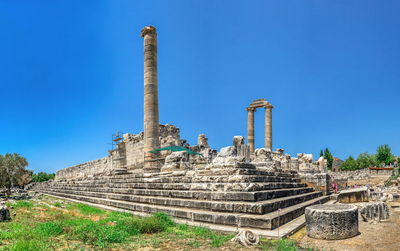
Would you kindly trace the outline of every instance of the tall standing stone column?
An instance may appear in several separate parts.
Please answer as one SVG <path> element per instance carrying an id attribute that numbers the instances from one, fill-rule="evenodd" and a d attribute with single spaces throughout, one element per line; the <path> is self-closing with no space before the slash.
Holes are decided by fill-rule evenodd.
<path id="1" fill-rule="evenodd" d="M 273 106 L 270 104 L 268 104 L 265 108 L 265 146 L 263 146 L 267 149 L 270 149 L 272 152 L 272 110 Z"/>
<path id="2" fill-rule="evenodd" d="M 152 26 L 146 26 L 141 30 L 141 35 L 144 39 L 144 144 L 143 148 L 144 156 L 144 169 L 150 171 L 159 169 L 159 163 L 158 159 L 159 154 L 149 152 L 160 147 L 159 134 L 159 121 L 158 98 L 158 83 L 157 60 L 157 36 L 156 29 Z"/>
<path id="3" fill-rule="evenodd" d="M 248 140 L 248 144 L 250 149 L 250 153 L 253 153 L 255 149 L 254 148 L 255 139 L 254 136 L 254 116 L 255 108 L 249 107 L 247 109 L 248 115 L 247 124 Z"/>

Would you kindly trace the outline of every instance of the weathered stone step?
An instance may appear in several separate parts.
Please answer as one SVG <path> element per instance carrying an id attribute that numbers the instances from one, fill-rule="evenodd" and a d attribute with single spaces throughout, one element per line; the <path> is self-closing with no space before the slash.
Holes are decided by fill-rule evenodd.
<path id="1" fill-rule="evenodd" d="M 272 176 L 287 177 L 294 178 L 298 177 L 298 173 L 281 172 L 277 172 L 265 171 L 253 168 L 247 169 L 249 168 L 240 168 L 230 167 L 218 168 L 214 167 L 209 169 L 198 169 L 194 171 L 194 176 L 207 175 L 205 176 L 226 175 L 259 175 Z M 177 174 L 169 173 L 171 174 L 157 173 L 159 174 L 150 177 L 174 177 L 174 175 L 180 176 L 181 173 L 175 173 Z M 129 177 L 136 178 L 141 176 L 136 175 L 130 177 L 129 174 L 124 176 L 114 175 L 109 178 L 131 178 Z M 148 177 L 145 175 L 141 177 Z"/>
<path id="2" fill-rule="evenodd" d="M 70 186 L 79 187 L 101 187 L 105 188 L 144 189 L 169 190 L 181 190 L 204 191 L 221 191 L 219 192 L 228 191 L 232 192 L 237 191 L 254 191 L 269 190 L 287 188 L 295 188 L 306 187 L 306 184 L 302 183 L 288 182 L 280 182 L 258 183 L 214 183 L 210 184 L 204 183 L 106 183 L 102 184 L 92 183 L 87 184 L 85 183 L 75 183 L 71 182 L 69 183 L 53 182 L 52 186 L 59 187 L 66 187 Z"/>
<path id="3" fill-rule="evenodd" d="M 298 178 L 298 174 L 285 173 L 281 172 L 271 172 L 263 171 L 255 169 L 246 169 L 224 168 L 211 168 L 213 169 L 196 170 L 195 175 L 196 176 L 209 176 L 230 175 L 248 175 L 269 176 L 282 177 L 293 178 Z"/>
<path id="4" fill-rule="evenodd" d="M 283 217 L 278 216 L 278 221 L 275 220 L 276 216 L 274 213 L 263 215 L 257 215 L 234 213 L 212 212 L 214 211 L 201 210 L 190 208 L 181 208 L 168 206 L 154 205 L 107 199 L 98 198 L 48 191 L 43 191 L 37 190 L 43 193 L 87 202 L 109 206 L 133 211 L 147 213 L 164 212 L 173 217 L 181 218 L 199 222 L 205 222 L 214 224 L 227 225 L 242 227 L 247 227 L 263 229 L 272 229 L 278 227 L 273 224 L 283 224 L 297 217 L 302 210 L 304 213 L 304 208 L 310 205 L 323 203 L 330 199 L 326 196 L 320 197 L 308 201 L 285 209 L 285 213 L 280 215 L 286 215 Z"/>
<path id="5" fill-rule="evenodd" d="M 305 208 L 312 205 L 317 204 L 321 204 L 325 203 L 329 201 L 329 196 L 321 196 L 298 204 L 263 215 L 245 216 L 241 217 L 243 224 L 251 226 L 255 228 L 268 229 L 274 229 L 285 224 L 290 221 L 304 214 Z"/>
<path id="6" fill-rule="evenodd" d="M 233 175 L 246 175 L 269 176 L 279 177 L 294 178 L 298 178 L 298 173 L 282 172 L 271 172 L 254 169 L 236 168 L 217 168 L 200 170 L 196 170 L 193 176 L 210 176 Z M 180 174 L 169 174 L 157 173 L 157 175 L 149 176 L 145 175 L 141 173 L 130 173 L 126 174 L 113 174 L 90 177 L 85 177 L 84 179 L 80 179 L 72 180 L 73 182 L 88 181 L 108 180 L 135 179 L 141 179 L 145 178 L 147 179 L 158 178 L 175 178 L 177 179 L 182 178 L 184 173 Z M 59 180 L 59 182 L 63 182 L 63 180 Z"/>
<path id="7" fill-rule="evenodd" d="M 140 178 L 129 178 L 113 179 L 112 183 L 169 183 L 233 183 L 256 182 L 300 182 L 299 178 L 272 176 L 246 175 L 219 175 L 217 176 L 205 176 L 183 177 L 162 177 Z M 103 179 L 93 180 L 73 181 L 74 183 L 89 184 L 95 183 L 96 184 L 102 184 L 109 183 L 111 181 L 105 178 Z"/>
<path id="8" fill-rule="evenodd" d="M 245 201 L 252 202 L 266 200 L 312 192 L 314 188 L 308 187 L 292 188 L 260 191 L 254 192 L 221 192 L 199 191 L 177 190 L 162 190 L 140 189 L 132 189 L 110 188 L 88 187 L 64 186 L 66 187 L 57 187 L 57 189 L 65 191 L 78 191 L 91 192 L 106 193 L 127 194 L 131 195 L 154 196 L 177 198 L 195 199 L 202 200 L 227 201 Z"/>
<path id="9" fill-rule="evenodd" d="M 107 193 L 87 192 L 83 191 L 69 190 L 68 193 L 83 196 L 125 201 L 148 204 L 178 207 L 193 208 L 204 210 L 238 213 L 263 214 L 277 210 L 279 208 L 285 208 L 321 196 L 322 192 L 313 192 L 297 195 L 256 202 L 250 202 L 230 201 L 232 202 L 220 201 L 198 200 L 188 199 L 172 198 L 164 197 L 142 196 L 134 195 Z M 64 193 L 64 190 L 54 189 L 48 189 L 51 191 Z"/>

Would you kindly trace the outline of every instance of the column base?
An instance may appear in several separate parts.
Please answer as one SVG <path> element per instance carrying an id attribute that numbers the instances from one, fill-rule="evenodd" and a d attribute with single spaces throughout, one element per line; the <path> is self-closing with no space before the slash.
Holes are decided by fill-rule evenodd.
<path id="1" fill-rule="evenodd" d="M 143 168 L 144 172 L 150 173 L 159 172 L 161 171 L 161 167 L 162 167 L 164 163 L 164 159 L 149 159 L 151 160 L 146 160 L 145 159 Z"/>

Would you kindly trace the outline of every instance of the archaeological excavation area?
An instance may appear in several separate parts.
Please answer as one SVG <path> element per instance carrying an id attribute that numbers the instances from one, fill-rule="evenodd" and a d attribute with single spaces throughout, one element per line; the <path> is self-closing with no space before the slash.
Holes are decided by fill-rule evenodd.
<path id="1" fill-rule="evenodd" d="M 294 157 L 284 153 L 283 149 L 273 149 L 272 110 L 274 106 L 264 98 L 249 101 L 249 106 L 243 108 L 247 113 L 247 139 L 242 136 L 232 136 L 232 142 L 227 142 L 227 146 L 218 151 L 209 146 L 207 136 L 199 132 L 197 145 L 189 145 L 186 140 L 180 138 L 179 128 L 171 124 L 160 125 L 159 120 L 157 54 L 157 33 L 154 27 L 146 25 L 141 32 L 144 42 L 144 131 L 137 134 L 123 134 L 118 141 L 115 149 L 111 150 L 106 157 L 60 170 L 56 173 L 56 180 L 37 184 L 33 189 L 41 193 L 114 210 L 123 210 L 143 215 L 161 211 L 167 213 L 179 222 L 195 225 L 200 225 L 221 231 L 236 232 L 241 229 L 249 229 L 257 234 L 271 238 L 281 238 L 289 235 L 306 225 L 304 213 L 308 207 L 323 215 L 314 206 L 324 204 L 324 209 L 335 203 L 330 194 L 330 182 L 326 160 L 322 157 L 315 161 L 312 155 L 302 153 Z M 265 113 L 264 148 L 255 149 L 254 130 L 254 112 L 261 108 Z M 357 235 L 355 226 L 349 226 L 349 232 L 342 235 L 350 237 Z M 357 207 L 353 206 L 346 217 L 358 217 Z M 313 230 L 318 229 L 318 222 L 314 222 Z M 314 236 L 319 236 L 318 232 L 313 232 Z"/>

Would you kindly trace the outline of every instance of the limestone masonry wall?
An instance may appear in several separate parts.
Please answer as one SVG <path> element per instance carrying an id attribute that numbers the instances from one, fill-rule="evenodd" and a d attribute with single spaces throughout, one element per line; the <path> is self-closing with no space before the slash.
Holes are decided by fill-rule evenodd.
<path id="1" fill-rule="evenodd" d="M 387 170 L 371 170 L 368 168 L 364 168 L 366 169 L 362 169 L 353 171 L 345 171 L 335 172 L 329 171 L 329 174 L 332 180 L 357 180 L 368 179 L 372 176 L 378 176 L 383 175 L 381 176 L 391 175 L 393 171 L 389 169 Z"/>
<path id="2" fill-rule="evenodd" d="M 55 180 L 74 179 L 81 179 L 90 177 L 100 173 L 108 173 L 111 171 L 112 167 L 111 161 L 111 157 L 108 156 L 97 160 L 91 161 L 81 164 L 63 169 L 57 171 Z"/>
<path id="3" fill-rule="evenodd" d="M 124 134 L 124 138 L 123 142 L 125 143 L 127 168 L 129 170 L 142 168 L 144 160 L 143 155 L 143 149 L 144 143 L 143 139 L 145 134 L 142 132 L 136 135 L 132 134 Z M 161 148 L 164 147 L 174 145 L 179 145 L 181 141 L 180 136 L 179 128 L 172 125 L 166 124 L 168 125 L 160 125 L 159 130 L 160 128 L 160 144 Z M 169 153 L 165 152 L 162 152 L 161 158 L 165 158 L 165 155 Z"/>
<path id="4" fill-rule="evenodd" d="M 370 178 L 370 174 L 369 169 L 361 169 L 359 170 L 351 171 L 347 171 L 335 172 L 329 171 L 329 174 L 331 178 L 331 180 L 357 180 L 366 179 Z"/>
<path id="5" fill-rule="evenodd" d="M 125 168 L 129 170 L 138 169 L 142 168 L 144 163 L 143 148 L 143 139 L 144 133 L 140 132 L 139 134 L 124 134 L 122 142 L 118 144 L 117 149 L 109 151 L 109 156 L 96 160 L 87 162 L 60 170 L 56 173 L 56 180 L 85 179 L 94 176 L 94 175 L 107 174 L 118 168 Z M 160 141 L 161 147 L 164 147 L 172 145 L 179 145 L 185 141 L 180 140 L 180 135 L 179 128 L 172 125 L 167 124 L 165 125 L 160 125 Z M 167 152 L 163 152 L 160 158 L 165 158 L 165 155 L 170 154 Z"/>

